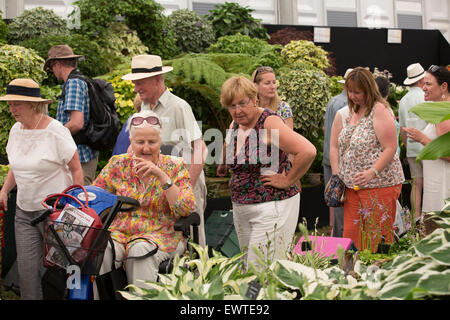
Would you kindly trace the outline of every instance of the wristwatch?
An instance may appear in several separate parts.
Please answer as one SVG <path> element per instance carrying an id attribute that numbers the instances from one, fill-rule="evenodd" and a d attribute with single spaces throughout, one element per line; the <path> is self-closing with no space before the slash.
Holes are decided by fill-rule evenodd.
<path id="1" fill-rule="evenodd" d="M 164 191 L 170 188 L 173 184 L 172 180 L 169 178 L 166 183 L 162 185 L 162 188 Z"/>

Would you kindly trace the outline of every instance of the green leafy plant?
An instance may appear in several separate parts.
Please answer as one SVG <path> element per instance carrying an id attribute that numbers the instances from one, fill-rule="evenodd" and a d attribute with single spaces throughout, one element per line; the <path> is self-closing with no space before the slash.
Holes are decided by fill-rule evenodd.
<path id="1" fill-rule="evenodd" d="M 41 7 L 37 7 L 30 10 L 26 10 L 19 16 L 13 19 L 9 26 L 8 42 L 12 44 L 16 44 L 22 41 L 35 38 L 39 38 L 48 35 L 69 35 L 70 31 L 67 27 L 66 22 L 52 11 Z"/>
<path id="2" fill-rule="evenodd" d="M 258 66 L 270 66 L 275 69 L 279 69 L 283 65 L 283 61 L 279 53 L 281 46 L 277 45 L 269 45 L 266 41 L 238 33 L 238 34 L 220 37 L 217 42 L 211 45 L 207 50 L 207 52 L 216 53 L 236 53 L 245 54 L 251 56 L 254 62 L 250 65 L 248 69 L 241 69 L 240 72 L 251 74 Z"/>
<path id="3" fill-rule="evenodd" d="M 281 55 L 286 65 L 292 66 L 298 64 L 308 64 L 321 70 L 327 69 L 330 65 L 327 55 L 329 53 L 323 49 L 319 46 L 316 46 L 312 41 L 304 40 L 299 40 L 295 41 L 292 41 L 288 44 L 285 45 L 281 51 Z"/>
<path id="4" fill-rule="evenodd" d="M 225 2 L 224 4 L 216 5 L 215 9 L 211 10 L 207 17 L 212 23 L 215 34 L 217 39 L 223 36 L 239 33 L 250 36 L 251 37 L 263 39 L 268 39 L 269 37 L 266 31 L 261 24 L 262 20 L 253 18 L 251 14 L 254 10 L 247 7 L 243 7 L 236 3 Z"/>
<path id="5" fill-rule="evenodd" d="M 78 32 L 82 34 L 86 34 L 94 38 L 103 38 L 108 31 L 109 26 L 112 22 L 122 20 L 130 29 L 135 30 L 138 36 L 146 47 L 150 49 L 151 54 L 159 55 L 164 59 L 172 57 L 179 52 L 174 35 L 169 29 L 167 17 L 163 15 L 164 8 L 159 4 L 152 0 L 119 0 L 113 1 L 99 0 L 79 0 L 73 3 L 80 8 L 81 14 L 81 27 Z"/>
<path id="6" fill-rule="evenodd" d="M 9 30 L 9 29 L 7 25 L 3 20 L 4 19 L 0 19 L 0 45 L 7 43 L 8 36 Z M 2 15 L 2 11 L 0 9 L 0 16 Z"/>
<path id="7" fill-rule="evenodd" d="M 87 37 L 81 35 L 75 34 L 70 36 L 60 35 L 52 35 L 46 36 L 36 39 L 32 39 L 21 42 L 22 46 L 36 50 L 40 56 L 45 60 L 48 56 L 48 50 L 55 45 L 66 44 L 70 46 L 76 54 L 84 55 L 84 59 L 79 61 L 78 67 L 83 74 L 89 77 L 94 77 L 102 75 L 110 71 L 112 67 L 105 58 L 104 51 L 96 42 L 92 41 Z M 49 79 L 44 83 L 50 85 L 56 85 L 58 82 L 52 73 L 49 73 Z"/>
<path id="8" fill-rule="evenodd" d="M 19 46 L 13 45 L 4 45 L 0 47 L 0 95 L 4 95 L 6 92 L 6 87 L 13 79 L 20 78 L 30 78 L 40 84 L 46 76 L 46 73 L 43 71 L 44 59 L 39 56 L 36 51 Z M 0 153 L 4 155 L 6 154 L 5 148 L 9 133 L 9 131 L 15 122 L 14 118 L 10 115 L 8 104 L 5 102 L 0 102 L 0 122 L 2 125 L 0 129 Z"/>
<path id="9" fill-rule="evenodd" d="M 9 170 L 9 165 L 0 165 L 0 186 L 3 186 L 4 183 L 8 172 Z"/>
<path id="10" fill-rule="evenodd" d="M 410 109 L 410 112 L 417 114 L 421 118 L 429 123 L 436 124 L 450 119 L 450 102 L 429 102 L 425 103 L 419 104 Z M 424 147 L 416 158 L 417 161 L 422 160 L 434 160 L 443 157 L 450 157 L 450 131 L 433 140 Z"/>
<path id="11" fill-rule="evenodd" d="M 330 90 L 329 80 L 323 71 L 305 64 L 296 64 L 294 68 L 290 69 L 282 68 L 278 77 L 279 84 L 278 91 L 280 98 L 285 101 L 291 106 L 294 117 L 294 129 L 304 136 L 309 139 L 318 138 L 322 129 L 324 116 L 327 104 L 331 97 Z"/>
<path id="12" fill-rule="evenodd" d="M 144 45 L 134 30 L 130 30 L 126 24 L 122 22 L 112 22 L 109 27 L 104 37 L 98 39 L 98 43 L 102 49 L 102 55 L 107 57 L 106 58 L 110 60 L 105 62 L 110 66 L 110 70 L 117 65 L 127 62 L 135 55 L 146 54 L 148 51 L 148 47 Z"/>
<path id="13" fill-rule="evenodd" d="M 215 41 L 215 34 L 214 34 L 211 22 L 204 17 L 200 16 L 194 11 L 187 9 L 180 9 L 172 12 L 168 17 L 168 26 L 176 38 L 176 43 L 181 53 L 196 52 L 202 52 Z"/>

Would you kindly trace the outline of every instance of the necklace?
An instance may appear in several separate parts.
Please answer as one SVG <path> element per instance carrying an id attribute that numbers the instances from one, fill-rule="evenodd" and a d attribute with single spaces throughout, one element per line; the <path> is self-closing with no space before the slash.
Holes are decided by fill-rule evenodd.
<path id="1" fill-rule="evenodd" d="M 37 128 L 39 124 L 42 119 L 44 114 L 42 112 L 41 115 L 38 121 L 33 129 L 33 130 Z"/>
<path id="2" fill-rule="evenodd" d="M 25 130 L 22 123 L 22 138 L 19 145 L 19 148 L 23 154 L 23 155 L 27 155 L 31 149 L 35 144 L 35 143 L 39 137 L 37 137 L 35 133 L 25 133 Z M 42 113 L 39 119 L 36 124 L 32 130 L 35 130 L 38 126 L 42 119 L 44 114 Z"/>
<path id="3" fill-rule="evenodd" d="M 32 130 L 35 130 L 38 126 L 42 119 L 44 114 L 42 112 L 41 115 L 39 119 L 36 124 Z M 22 125 L 22 130 L 25 130 L 23 123 Z"/>

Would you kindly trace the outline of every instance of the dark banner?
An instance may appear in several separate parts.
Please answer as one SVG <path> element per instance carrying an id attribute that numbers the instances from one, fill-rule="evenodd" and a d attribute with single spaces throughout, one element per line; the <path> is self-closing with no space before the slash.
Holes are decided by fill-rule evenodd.
<path id="1" fill-rule="evenodd" d="M 406 70 L 407 66 L 418 61 L 426 70 L 431 64 L 444 65 L 450 64 L 450 45 L 439 30 L 428 30 L 402 29 L 402 44 L 392 44 L 387 42 L 388 36 L 388 29 L 383 28 L 379 29 L 358 28 L 350 27 L 330 27 L 330 43 L 315 43 L 332 54 L 336 61 L 337 75 L 343 75 L 347 68 L 358 66 L 369 67 L 372 72 L 375 66 L 381 71 L 385 69 L 389 70 L 393 76 L 391 81 L 401 85 L 406 77 Z M 292 27 L 300 31 L 307 31 L 314 32 L 314 26 L 286 25 L 268 25 L 264 25 L 269 35 L 270 34 L 287 27 Z"/>

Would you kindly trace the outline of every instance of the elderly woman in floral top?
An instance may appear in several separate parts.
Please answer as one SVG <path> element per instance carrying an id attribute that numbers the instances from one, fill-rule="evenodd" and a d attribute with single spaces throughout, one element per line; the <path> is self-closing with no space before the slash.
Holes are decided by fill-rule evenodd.
<path id="1" fill-rule="evenodd" d="M 344 203 L 344 225 L 343 236 L 353 240 L 357 248 L 361 250 L 368 249 L 375 252 L 382 238 L 388 243 L 393 242 L 393 226 L 396 210 L 396 201 L 399 197 L 404 179 L 404 175 L 397 151 L 397 133 L 394 116 L 388 103 L 382 98 L 372 73 L 364 68 L 357 67 L 346 78 L 345 85 L 348 95 L 349 114 L 341 121 L 340 116 L 333 122 L 330 141 L 330 161 L 333 175 L 337 174 L 344 181 L 346 188 L 346 199 Z"/>
<path id="2" fill-rule="evenodd" d="M 153 111 L 145 110 L 133 115 L 129 122 L 130 139 L 132 152 L 124 154 L 113 156 L 97 177 L 93 184 L 115 194 L 130 197 L 139 201 L 141 207 L 133 212 L 120 212 L 116 217 L 110 227 L 111 235 L 114 243 L 116 256 L 116 267 L 124 262 L 129 283 L 136 284 L 137 280 L 143 280 L 156 281 L 159 263 L 173 255 L 184 251 L 184 241 L 181 233 L 174 230 L 174 224 L 177 219 L 183 216 L 187 216 L 193 209 L 195 200 L 184 160 L 181 158 L 160 154 L 161 140 L 160 134 L 161 126 L 161 120 Z M 108 272 L 111 267 L 111 248 L 108 247 L 100 273 Z M 145 255 L 157 247 L 158 251 L 155 255 L 142 259 L 132 258 Z"/>

